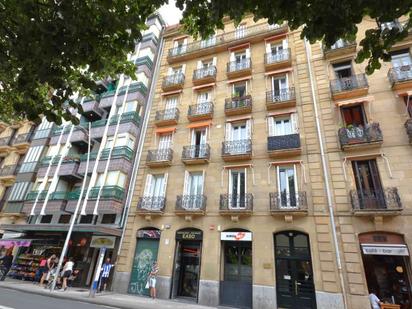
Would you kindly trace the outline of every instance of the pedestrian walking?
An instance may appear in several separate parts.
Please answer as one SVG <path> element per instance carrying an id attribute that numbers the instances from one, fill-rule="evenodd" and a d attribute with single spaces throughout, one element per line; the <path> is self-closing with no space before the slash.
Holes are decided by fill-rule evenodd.
<path id="1" fill-rule="evenodd" d="M 6 277 L 6 276 L 10 269 L 12 265 L 14 257 L 12 254 L 12 250 L 9 249 L 6 254 L 6 255 L 1 258 L 0 259 L 1 264 L 0 281 L 4 281 Z"/>
<path id="2" fill-rule="evenodd" d="M 40 267 L 44 267 L 44 270 L 41 277 L 39 285 L 42 286 L 43 286 L 45 280 L 48 280 L 50 276 L 50 271 L 55 267 L 56 263 L 56 256 L 57 255 L 53 254 L 46 260 L 46 265 L 42 266 L 41 264 L 43 263 L 40 263 Z"/>
<path id="3" fill-rule="evenodd" d="M 374 289 L 370 289 L 369 300 L 370 300 L 371 308 L 372 309 L 379 309 L 381 308 L 381 304 L 383 304 L 377 296 L 376 294 L 376 290 Z"/>
<path id="4" fill-rule="evenodd" d="M 156 286 L 157 276 L 159 271 L 159 267 L 157 261 L 154 261 L 150 272 L 148 278 L 148 282 L 150 291 L 150 295 L 154 300 L 156 297 Z"/>
<path id="5" fill-rule="evenodd" d="M 67 281 L 68 279 L 71 275 L 73 271 L 74 263 L 71 257 L 70 257 L 65 264 L 63 268 L 62 274 L 63 284 L 62 282 L 62 287 L 63 291 L 66 291 L 67 289 Z"/>
<path id="6" fill-rule="evenodd" d="M 100 292 L 102 291 L 106 291 L 107 286 L 107 282 L 108 282 L 111 270 L 114 266 L 115 265 L 111 264 L 111 259 L 109 258 L 107 258 L 105 262 L 102 266 L 102 268 L 100 280 Z"/>

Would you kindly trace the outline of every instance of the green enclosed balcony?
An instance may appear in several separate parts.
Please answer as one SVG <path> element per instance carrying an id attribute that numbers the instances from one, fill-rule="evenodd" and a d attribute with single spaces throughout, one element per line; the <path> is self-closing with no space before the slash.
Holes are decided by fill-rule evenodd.
<path id="1" fill-rule="evenodd" d="M 64 191 L 56 191 L 52 193 L 51 192 L 49 199 L 50 200 L 66 200 L 68 195 L 68 192 Z"/>
<path id="2" fill-rule="evenodd" d="M 124 158 L 131 160 L 133 156 L 134 152 L 133 151 L 130 147 L 126 146 L 119 146 L 113 148 L 111 156 L 111 159 Z M 102 152 L 101 156 L 101 160 L 105 160 L 108 159 L 110 149 L 104 149 Z M 98 152 L 91 152 L 90 155 L 90 160 L 96 160 L 97 158 Z M 80 158 L 80 161 L 87 161 L 87 154 L 83 154 Z"/>
<path id="3" fill-rule="evenodd" d="M 32 201 L 36 200 L 37 196 L 39 196 L 38 199 L 39 200 L 44 200 L 46 196 L 48 191 L 46 190 L 42 190 L 44 191 L 30 191 L 26 196 L 26 201 Z"/>
<path id="4" fill-rule="evenodd" d="M 118 186 L 103 186 L 102 191 L 101 189 L 100 199 L 109 199 L 122 200 L 124 196 L 124 188 L 122 188 Z M 94 186 L 90 191 L 89 196 L 89 200 L 96 200 L 98 196 L 100 187 L 98 186 Z M 70 200 L 75 200 L 79 199 L 80 195 L 80 189 L 77 189 L 73 191 L 68 193 L 67 198 Z M 83 194 L 83 198 L 87 192 L 87 189 L 85 189 Z"/>
<path id="5" fill-rule="evenodd" d="M 120 123 L 132 122 L 136 124 L 137 125 L 139 125 L 140 121 L 140 117 L 138 113 L 135 111 L 131 111 L 133 112 L 127 112 L 122 114 L 121 116 Z M 93 128 L 105 126 L 107 123 L 108 119 L 103 119 L 93 122 L 92 121 L 91 127 Z M 109 120 L 109 125 L 116 125 L 120 115 L 113 115 Z"/>

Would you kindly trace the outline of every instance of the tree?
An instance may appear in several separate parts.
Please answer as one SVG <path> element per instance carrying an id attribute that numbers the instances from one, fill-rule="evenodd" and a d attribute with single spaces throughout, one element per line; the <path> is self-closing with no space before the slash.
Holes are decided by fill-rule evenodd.
<path id="1" fill-rule="evenodd" d="M 69 98 L 74 94 L 89 95 L 95 92 L 98 86 L 95 80 L 101 80 L 109 76 L 115 78 L 122 73 L 134 77 L 134 66 L 127 62 L 127 54 L 133 51 L 135 42 L 141 38 L 141 33 L 145 28 L 145 20 L 168 0 L 0 0 L 0 118 L 24 117 L 35 121 L 42 114 L 52 121 L 59 123 L 62 118 L 73 119 L 67 107 L 81 107 Z M 392 46 L 406 37 L 411 27 L 410 20 L 403 25 L 390 28 L 380 26 L 385 22 L 391 22 L 402 16 L 411 16 L 412 0 L 309 0 L 305 1 L 285 0 L 176 0 L 176 6 L 183 11 L 182 23 L 187 31 L 193 36 L 206 38 L 213 34 L 215 30 L 224 28 L 223 17 L 228 16 L 238 24 L 246 14 L 253 14 L 256 20 L 267 17 L 269 23 L 281 23 L 287 20 L 291 30 L 302 27 L 302 37 L 306 37 L 311 43 L 321 39 L 328 47 L 339 39 L 353 40 L 358 32 L 357 25 L 366 17 L 376 21 L 376 28 L 366 31 L 366 37 L 359 43 L 361 48 L 356 58 L 357 62 L 369 61 L 365 71 L 370 74 L 381 67 L 381 62 L 389 60 Z"/>

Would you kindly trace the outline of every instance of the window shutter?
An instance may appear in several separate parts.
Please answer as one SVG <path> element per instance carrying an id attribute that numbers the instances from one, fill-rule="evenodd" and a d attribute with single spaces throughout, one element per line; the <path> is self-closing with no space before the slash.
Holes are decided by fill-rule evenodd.
<path id="1" fill-rule="evenodd" d="M 282 46 L 284 50 L 288 48 L 288 43 L 287 39 L 284 39 L 282 42 Z"/>
<path id="2" fill-rule="evenodd" d="M 173 47 L 176 48 L 178 47 L 178 42 L 176 39 L 173 43 Z"/>
<path id="3" fill-rule="evenodd" d="M 162 190 L 161 194 L 162 192 L 161 196 L 165 197 L 166 193 L 167 183 L 168 177 L 168 173 L 165 173 L 164 176 L 163 186 Z"/>
<path id="4" fill-rule="evenodd" d="M 174 68 L 170 67 L 168 69 L 167 75 L 172 75 L 173 73 L 173 69 Z"/>
<path id="5" fill-rule="evenodd" d="M 292 129 L 294 133 L 299 133 L 299 127 L 297 113 L 292 113 L 291 116 L 291 121 Z"/>
<path id="6" fill-rule="evenodd" d="M 146 181 L 144 195 L 145 196 L 147 197 L 151 195 L 152 188 L 153 184 L 153 176 L 150 174 L 148 174 L 146 178 Z"/>
<path id="7" fill-rule="evenodd" d="M 235 54 L 236 53 L 232 52 L 230 54 L 230 62 L 236 61 L 235 60 Z"/>
<path id="8" fill-rule="evenodd" d="M 244 171 L 245 178 L 244 185 L 245 183 L 245 187 L 244 189 L 246 195 L 247 193 L 247 179 L 248 181 L 247 174 L 247 169 L 245 166 Z"/>
<path id="9" fill-rule="evenodd" d="M 280 188 L 280 169 L 279 165 L 276 166 L 277 186 L 277 190 L 280 197 L 281 192 L 279 191 L 281 191 Z"/>
<path id="10" fill-rule="evenodd" d="M 181 71 L 184 75 L 185 74 L 186 64 L 183 64 L 182 67 Z"/>
<path id="11" fill-rule="evenodd" d="M 246 132 L 249 139 L 252 137 L 252 120 L 250 119 L 249 118 L 246 122 Z"/>
<path id="12" fill-rule="evenodd" d="M 230 141 L 232 140 L 231 135 L 231 123 L 227 122 L 226 125 L 225 139 L 226 141 Z"/>
<path id="13" fill-rule="evenodd" d="M 274 118 L 275 117 L 271 116 L 267 118 L 268 128 L 268 136 L 273 136 L 275 135 L 274 128 Z"/>
<path id="14" fill-rule="evenodd" d="M 271 44 L 270 43 L 266 43 L 266 53 L 269 54 L 271 53 Z"/>
<path id="15" fill-rule="evenodd" d="M 213 57 L 212 63 L 214 67 L 215 66 L 217 65 L 217 57 Z"/>
<path id="16" fill-rule="evenodd" d="M 184 176 L 184 182 L 183 191 L 183 195 L 187 195 L 188 194 L 189 186 L 189 179 L 190 175 L 188 171 L 185 171 Z"/>
<path id="17" fill-rule="evenodd" d="M 246 51 L 246 58 L 248 58 L 248 60 L 251 56 L 250 52 L 250 48 L 247 48 Z"/>
<path id="18" fill-rule="evenodd" d="M 202 61 L 198 60 L 200 61 L 197 61 L 197 69 L 201 69 L 202 67 Z"/>
<path id="19" fill-rule="evenodd" d="M 203 196 L 204 192 L 204 187 L 206 182 L 205 181 L 205 170 L 203 170 L 202 173 L 202 182 L 201 193 Z"/>

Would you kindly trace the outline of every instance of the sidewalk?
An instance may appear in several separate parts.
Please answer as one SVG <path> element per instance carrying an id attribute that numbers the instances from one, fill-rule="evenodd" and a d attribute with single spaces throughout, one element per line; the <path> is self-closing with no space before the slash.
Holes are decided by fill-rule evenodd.
<path id="1" fill-rule="evenodd" d="M 120 308 L 125 309 L 166 309 L 170 308 L 177 309 L 175 308 L 184 309 L 210 309 L 214 307 L 201 306 L 193 303 L 182 302 L 171 300 L 161 300 L 159 299 L 153 300 L 147 297 L 134 296 L 126 294 L 106 293 L 96 294 L 96 298 L 89 298 L 89 290 L 77 288 L 70 288 L 64 292 L 57 290 L 54 292 L 50 292 L 50 290 L 42 288 L 30 282 L 21 281 L 19 280 L 7 279 L 0 283 L 0 287 L 29 293 L 51 297 L 71 300 Z"/>

